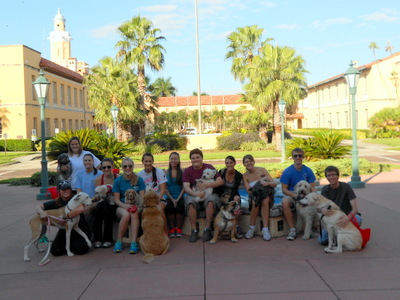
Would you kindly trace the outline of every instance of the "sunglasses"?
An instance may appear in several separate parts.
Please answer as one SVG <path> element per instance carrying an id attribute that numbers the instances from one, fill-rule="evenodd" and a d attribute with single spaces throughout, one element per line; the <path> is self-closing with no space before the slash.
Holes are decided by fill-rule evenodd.
<path id="1" fill-rule="evenodd" d="M 303 158 L 303 154 L 295 154 L 294 153 L 293 158 Z"/>
<path id="2" fill-rule="evenodd" d="M 102 169 L 110 169 L 113 167 L 111 166 L 102 166 Z"/>
<path id="3" fill-rule="evenodd" d="M 123 165 L 123 169 L 129 168 L 133 168 L 133 165 Z"/>

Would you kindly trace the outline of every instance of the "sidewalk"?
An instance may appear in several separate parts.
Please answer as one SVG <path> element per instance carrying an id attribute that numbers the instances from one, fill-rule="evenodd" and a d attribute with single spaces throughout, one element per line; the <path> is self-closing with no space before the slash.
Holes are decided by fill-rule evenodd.
<path id="1" fill-rule="evenodd" d="M 87 255 L 70 257 L 49 257 L 53 260 L 43 268 L 37 265 L 43 256 L 31 248 L 30 255 L 32 262 L 23 262 L 23 247 L 30 238 L 29 220 L 36 206 L 42 202 L 34 199 L 39 189 L 26 186 L 20 187 L 0 185 L 0 238 L 2 242 L 0 246 L 0 284 L 1 288 L 0 299 L 147 299 L 348 299 L 400 299 L 400 282 L 398 278 L 400 271 L 400 241 L 398 231 L 400 212 L 400 169 L 389 172 L 362 177 L 367 181 L 366 188 L 356 190 L 360 210 L 363 215 L 363 226 L 372 228 L 372 237 L 366 248 L 358 252 L 346 252 L 342 254 L 325 254 L 322 246 L 318 245 L 315 239 L 305 241 L 299 238 L 291 242 L 282 237 L 265 242 L 259 236 L 251 240 L 241 239 L 236 245 L 227 240 L 220 240 L 215 246 L 199 241 L 193 244 L 188 242 L 188 236 L 178 239 L 171 239 L 171 247 L 167 254 L 156 258 L 151 264 L 144 264 L 142 260 L 143 254 L 129 255 L 127 249 L 121 254 L 114 254 L 111 249 L 92 249 Z M 52 236 L 57 230 L 52 227 Z"/>

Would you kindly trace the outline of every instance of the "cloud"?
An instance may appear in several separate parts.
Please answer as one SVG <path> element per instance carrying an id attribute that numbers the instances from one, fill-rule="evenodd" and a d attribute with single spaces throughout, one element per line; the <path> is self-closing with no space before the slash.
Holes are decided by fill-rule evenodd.
<path id="1" fill-rule="evenodd" d="M 180 30 L 178 30 L 185 27 L 185 26 L 188 22 L 188 18 L 186 17 L 182 17 L 181 15 L 173 14 L 160 14 L 153 17 L 152 16 L 152 21 L 154 25 L 155 28 L 159 28 L 162 30 L 162 34 L 178 35 L 180 34 Z"/>
<path id="2" fill-rule="evenodd" d="M 276 7 L 278 4 L 276 2 L 264 1 L 260 1 L 260 4 L 267 7 Z"/>
<path id="3" fill-rule="evenodd" d="M 231 34 L 231 31 L 225 31 L 227 32 L 216 33 L 212 33 L 208 34 L 205 38 L 205 40 L 217 40 L 226 39 L 229 34 Z"/>
<path id="4" fill-rule="evenodd" d="M 118 31 L 117 32 L 118 25 L 107 25 L 102 27 L 101 27 L 90 31 L 90 36 L 94 38 L 100 39 L 113 37 L 116 36 Z"/>
<path id="5" fill-rule="evenodd" d="M 138 10 L 140 11 L 151 12 L 155 12 L 162 13 L 169 12 L 173 11 L 177 9 L 177 6 L 175 5 L 152 5 L 154 6 L 143 7 L 139 7 Z"/>
<path id="6" fill-rule="evenodd" d="M 278 24 L 280 25 L 276 25 L 275 27 L 280 29 L 293 30 L 298 28 L 300 27 L 296 24 Z"/>
<path id="7" fill-rule="evenodd" d="M 311 26 L 318 29 L 325 29 L 333 25 L 340 24 L 344 24 L 351 23 L 352 21 L 351 19 L 347 18 L 336 18 L 334 19 L 327 19 L 322 21 L 318 20 L 311 23 Z"/>
<path id="8" fill-rule="evenodd" d="M 395 16 L 391 16 L 384 12 L 375 12 L 373 13 L 368 15 L 364 15 L 360 16 L 360 18 L 366 21 L 376 21 L 393 22 L 399 19 L 399 18 Z M 394 14 L 394 12 L 392 11 L 388 11 L 388 13 Z"/>

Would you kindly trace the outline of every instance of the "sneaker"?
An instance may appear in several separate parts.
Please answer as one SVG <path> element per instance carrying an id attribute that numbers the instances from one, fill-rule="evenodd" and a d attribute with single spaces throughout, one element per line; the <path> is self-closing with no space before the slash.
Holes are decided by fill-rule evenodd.
<path id="1" fill-rule="evenodd" d="M 132 242 L 130 246 L 130 254 L 137 254 L 139 252 L 138 243 L 136 242 Z"/>
<path id="2" fill-rule="evenodd" d="M 290 229 L 289 234 L 288 232 L 287 240 L 295 240 L 297 236 L 296 230 L 294 230 Z"/>
<path id="3" fill-rule="evenodd" d="M 97 240 L 94 244 L 94 248 L 101 248 L 102 246 L 102 242 L 98 241 Z"/>
<path id="4" fill-rule="evenodd" d="M 175 228 L 176 236 L 176 237 L 181 238 L 183 236 L 182 229 L 178 228 Z"/>
<path id="5" fill-rule="evenodd" d="M 176 229 L 175 228 L 171 228 L 169 231 L 169 237 L 172 238 L 176 237 Z"/>
<path id="6" fill-rule="evenodd" d="M 39 241 L 38 243 L 49 243 L 49 241 L 46 235 L 43 235 Z"/>
<path id="7" fill-rule="evenodd" d="M 250 226 L 245 236 L 247 238 L 245 239 L 249 239 L 253 238 L 255 230 L 255 227 L 252 227 Z"/>
<path id="8" fill-rule="evenodd" d="M 114 249 L 114 253 L 121 253 L 123 250 L 122 246 L 122 242 L 121 241 L 117 241 L 115 244 Z"/>
<path id="9" fill-rule="evenodd" d="M 206 228 L 204 229 L 203 238 L 203 242 L 206 242 L 211 240 L 212 238 L 211 230 L 210 228 Z"/>
<path id="10" fill-rule="evenodd" d="M 198 236 L 198 232 L 197 230 L 193 230 L 192 228 L 191 233 L 191 235 L 189 239 L 189 242 L 193 243 L 197 241 Z"/>
<path id="11" fill-rule="evenodd" d="M 264 227 L 262 230 L 263 235 L 263 239 L 266 241 L 270 241 L 271 239 L 272 238 L 268 228 Z"/>
<path id="12" fill-rule="evenodd" d="M 102 245 L 103 248 L 109 248 L 114 244 L 111 242 L 104 242 Z"/>
<path id="13" fill-rule="evenodd" d="M 243 238 L 244 235 L 242 229 L 238 224 L 236 227 L 236 238 L 239 239 Z"/>

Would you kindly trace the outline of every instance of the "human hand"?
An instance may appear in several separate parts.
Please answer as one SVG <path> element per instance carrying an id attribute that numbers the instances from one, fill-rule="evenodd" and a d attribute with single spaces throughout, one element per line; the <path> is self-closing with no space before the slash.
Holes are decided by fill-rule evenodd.
<path id="1" fill-rule="evenodd" d="M 206 187 L 207 189 L 206 184 L 206 183 L 200 180 L 196 183 L 196 188 L 201 189 L 199 190 L 204 190 Z"/>
<path id="2" fill-rule="evenodd" d="M 201 197 L 199 198 L 204 198 L 206 194 L 205 195 L 205 191 L 201 190 L 203 191 L 196 192 L 196 196 Z"/>
<path id="3" fill-rule="evenodd" d="M 334 214 L 334 211 L 331 209 L 323 208 L 322 207 L 321 212 L 324 216 L 330 216 Z"/>
<path id="4" fill-rule="evenodd" d="M 347 216 L 345 215 L 343 215 L 339 217 L 337 223 L 338 226 L 342 228 L 344 227 L 350 222 Z"/>

